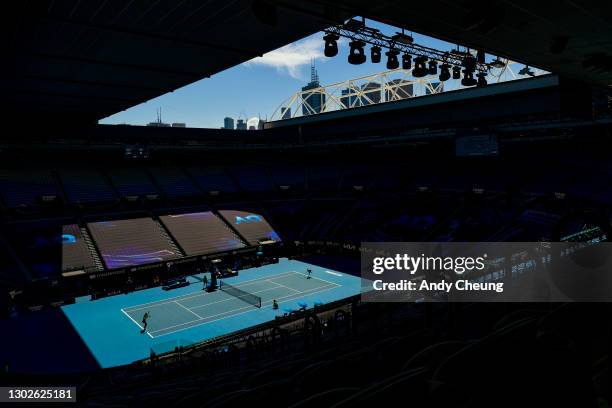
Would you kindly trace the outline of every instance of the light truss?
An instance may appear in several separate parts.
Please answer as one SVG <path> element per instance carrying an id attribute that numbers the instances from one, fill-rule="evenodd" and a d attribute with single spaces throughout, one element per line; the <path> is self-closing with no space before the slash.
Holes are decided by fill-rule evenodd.
<path id="1" fill-rule="evenodd" d="M 450 51 L 444 51 L 424 46 L 413 42 L 409 36 L 403 35 L 390 36 L 383 34 L 380 30 L 368 27 L 363 22 L 353 19 L 344 24 L 333 26 L 325 30 L 325 34 L 333 34 L 348 39 L 352 41 L 357 40 L 370 45 L 380 47 L 384 49 L 392 49 L 417 57 L 421 56 L 439 63 L 457 66 L 462 66 L 466 57 L 473 57 L 472 53 L 467 49 L 463 50 L 457 49 Z M 475 61 L 476 70 L 480 72 L 488 72 L 491 68 L 491 64 Z"/>

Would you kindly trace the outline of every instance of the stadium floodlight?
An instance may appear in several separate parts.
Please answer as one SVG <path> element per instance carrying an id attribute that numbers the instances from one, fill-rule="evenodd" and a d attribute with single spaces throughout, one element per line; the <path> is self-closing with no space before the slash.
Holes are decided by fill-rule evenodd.
<path id="1" fill-rule="evenodd" d="M 391 49 L 384 54 L 388 57 L 386 66 L 388 70 L 389 68 L 390 70 L 399 68 L 399 61 L 398 59 L 399 51 L 398 51 L 394 49 Z"/>
<path id="2" fill-rule="evenodd" d="M 479 72 L 477 75 L 477 86 L 479 87 L 483 87 L 487 86 L 487 82 L 485 76 L 486 78 L 487 73 L 485 72 Z"/>
<path id="3" fill-rule="evenodd" d="M 437 62 L 434 60 L 430 60 L 428 66 L 428 73 L 431 75 L 436 75 L 437 73 Z"/>
<path id="4" fill-rule="evenodd" d="M 454 66 L 452 69 L 452 79 L 453 79 L 457 80 L 461 78 L 461 67 L 459 66 Z"/>
<path id="5" fill-rule="evenodd" d="M 464 86 L 473 86 L 477 84 L 477 80 L 475 79 L 473 75 L 473 71 L 468 70 L 464 68 L 463 73 L 464 75 L 462 81 L 461 79 L 461 84 Z"/>
<path id="6" fill-rule="evenodd" d="M 325 42 L 324 55 L 327 57 L 333 57 L 337 55 L 338 53 L 338 48 L 337 41 L 340 37 L 336 34 L 332 33 L 327 33 L 323 38 Z"/>
<path id="7" fill-rule="evenodd" d="M 370 52 L 371 50 L 371 55 L 370 53 L 372 63 L 379 63 L 381 60 L 381 47 L 377 46 L 372 46 Z"/>
<path id="8" fill-rule="evenodd" d="M 412 57 L 410 54 L 406 53 L 405 52 L 402 56 L 402 69 L 407 70 L 411 69 L 412 65 Z"/>
<path id="9" fill-rule="evenodd" d="M 440 67 L 440 71 L 439 80 L 442 82 L 449 80 L 451 76 L 450 71 L 450 65 L 448 64 L 442 64 Z"/>
<path id="10" fill-rule="evenodd" d="M 423 56 L 419 56 L 415 58 L 415 66 L 413 70 L 412 71 L 412 76 L 418 78 L 426 76 L 428 72 L 428 68 L 426 67 L 427 57 Z"/>
<path id="11" fill-rule="evenodd" d="M 364 63 L 366 60 L 364 49 L 365 43 L 360 40 L 354 40 L 349 43 L 350 51 L 348 58 L 348 62 L 353 65 L 358 65 Z"/>

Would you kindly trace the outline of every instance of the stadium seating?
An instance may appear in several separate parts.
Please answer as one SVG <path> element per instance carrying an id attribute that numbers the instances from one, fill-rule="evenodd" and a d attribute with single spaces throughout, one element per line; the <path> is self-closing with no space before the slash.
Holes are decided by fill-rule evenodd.
<path id="1" fill-rule="evenodd" d="M 510 308 L 465 307 L 456 307 L 454 312 L 458 318 L 470 318 L 474 313 L 493 322 L 488 331 L 478 336 L 470 332 L 454 340 L 446 325 L 448 306 L 442 305 L 429 308 L 431 327 L 427 329 L 418 329 L 422 311 L 412 305 L 398 305 L 384 313 L 387 320 L 384 325 L 379 324 L 381 308 L 363 305 L 358 323 L 348 337 L 326 333 L 316 345 L 305 343 L 298 330 L 293 337 L 291 351 L 279 352 L 263 348 L 248 359 L 234 358 L 234 353 L 201 352 L 158 367 L 120 368 L 108 372 L 107 376 L 94 375 L 78 389 L 87 402 L 86 406 L 122 406 L 127 399 L 131 405 L 161 404 L 176 406 L 231 407 L 261 401 L 270 406 L 313 407 L 317 406 L 364 407 L 374 404 L 390 405 L 409 398 L 412 404 L 437 407 L 454 406 L 485 407 L 493 399 L 499 407 L 552 403 L 556 406 L 596 406 L 593 385 L 601 372 L 590 375 L 588 353 L 579 353 L 571 345 L 554 348 L 543 345 L 552 338 L 539 335 L 542 331 L 561 333 L 567 326 L 566 317 L 583 315 L 585 309 L 572 304 L 560 307 L 544 305 L 518 313 Z M 412 320 L 403 317 L 409 310 L 413 316 Z M 507 389 L 510 380 L 518 386 Z M 595 327 L 583 322 L 584 327 Z"/>
<path id="2" fill-rule="evenodd" d="M 85 203 L 108 202 L 112 201 L 116 199 L 112 188 L 103 174 L 94 170 L 81 169 L 77 170 L 63 170 L 58 173 L 68 200 L 71 203 Z"/>
<path id="3" fill-rule="evenodd" d="M 233 193 L 238 191 L 238 188 L 232 179 L 223 169 L 219 168 L 190 167 L 186 169 L 189 174 L 191 174 L 195 181 L 197 182 L 201 189 L 208 193 L 216 191 L 226 193 Z"/>
<path id="4" fill-rule="evenodd" d="M 117 190 L 119 196 L 123 198 L 132 197 L 139 197 L 149 195 L 155 195 L 160 194 L 148 175 L 143 169 L 120 168 L 109 170 L 107 173 L 110 179 Z"/>
<path id="5" fill-rule="evenodd" d="M 193 197 L 201 195 L 201 192 L 182 169 L 178 167 L 154 167 L 149 170 L 151 175 L 163 192 L 169 197 L 177 198 L 178 197 Z"/>
<path id="6" fill-rule="evenodd" d="M 275 187 L 272 180 L 264 168 L 255 166 L 239 166 L 234 168 L 233 168 L 231 172 L 234 178 L 237 182 L 242 190 L 248 192 L 266 192 L 273 191 Z"/>
<path id="7" fill-rule="evenodd" d="M 294 166 L 273 165 L 269 167 L 271 175 L 276 185 L 280 188 L 286 186 L 293 190 L 302 191 L 305 187 L 306 173 L 303 168 Z"/>
<path id="8" fill-rule="evenodd" d="M 0 170 L 0 190 L 4 203 L 10 208 L 32 206 L 40 203 L 46 199 L 61 199 L 61 194 L 53 174 L 49 171 L 44 170 L 20 171 Z"/>

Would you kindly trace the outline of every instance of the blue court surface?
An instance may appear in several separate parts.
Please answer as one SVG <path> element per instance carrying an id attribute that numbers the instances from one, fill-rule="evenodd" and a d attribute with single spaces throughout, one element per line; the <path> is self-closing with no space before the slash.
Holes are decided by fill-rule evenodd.
<path id="1" fill-rule="evenodd" d="M 80 298 L 75 304 L 63 306 L 63 311 L 102 368 L 126 364 L 148 357 L 152 349 L 158 353 L 168 351 L 179 345 L 186 346 L 197 342 L 273 320 L 276 316 L 298 309 L 305 304 L 309 308 L 318 303 L 327 303 L 360 293 L 360 278 L 294 260 L 281 259 L 279 263 L 241 271 L 239 276 L 221 280 L 246 292 L 261 297 L 261 309 L 239 297 L 220 291 L 209 293 L 202 290 L 202 283 L 197 279 L 189 278 L 191 285 L 170 291 L 154 288 L 123 295 L 118 295 L 93 301 Z M 143 316 L 146 311 L 150 314 L 147 331 L 141 334 Z M 273 298 L 279 303 L 279 310 L 272 310 Z M 306 271 L 309 267 L 312 271 L 311 279 L 307 279 Z"/>

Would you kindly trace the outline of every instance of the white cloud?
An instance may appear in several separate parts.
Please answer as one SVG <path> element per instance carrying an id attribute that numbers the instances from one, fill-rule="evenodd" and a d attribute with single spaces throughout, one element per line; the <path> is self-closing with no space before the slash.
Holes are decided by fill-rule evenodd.
<path id="1" fill-rule="evenodd" d="M 265 54 L 261 57 L 256 57 L 245 64 L 263 65 L 275 68 L 280 72 L 286 73 L 292 77 L 298 79 L 306 79 L 304 67 L 309 66 L 312 59 L 320 59 L 323 55 L 324 44 L 321 36 L 308 38 L 285 46 Z"/>

